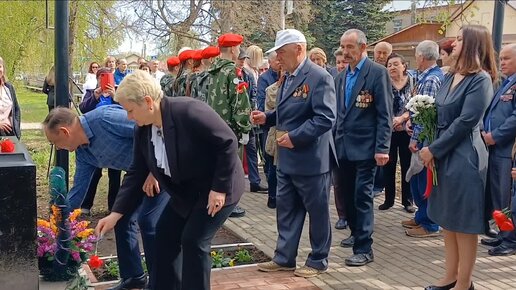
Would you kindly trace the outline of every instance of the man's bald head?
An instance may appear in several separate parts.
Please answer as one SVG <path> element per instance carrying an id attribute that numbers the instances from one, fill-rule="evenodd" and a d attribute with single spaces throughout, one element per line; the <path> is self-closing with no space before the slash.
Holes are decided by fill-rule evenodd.
<path id="1" fill-rule="evenodd" d="M 392 46 L 390 43 L 386 42 L 380 42 L 374 46 L 374 61 L 380 64 L 385 65 L 387 61 L 388 56 L 392 53 Z"/>
<path id="2" fill-rule="evenodd" d="M 500 52 L 500 67 L 501 71 L 504 75 L 508 77 L 514 74 L 516 74 L 516 43 L 512 43 L 514 44 L 509 44 L 503 47 L 501 51 Z"/>

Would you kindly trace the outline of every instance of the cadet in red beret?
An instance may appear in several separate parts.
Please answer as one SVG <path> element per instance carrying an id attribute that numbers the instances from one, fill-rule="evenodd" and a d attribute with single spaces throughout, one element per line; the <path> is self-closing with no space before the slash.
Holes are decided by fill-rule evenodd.
<path id="1" fill-rule="evenodd" d="M 239 89 L 244 82 L 237 72 L 235 62 L 238 58 L 240 45 L 243 43 L 243 36 L 235 34 L 224 34 L 219 37 L 218 41 L 218 45 L 220 49 L 220 57 L 214 60 L 208 71 L 209 79 L 207 82 L 207 102 L 226 122 L 231 128 L 237 137 L 241 146 L 247 145 L 249 139 L 249 133 L 251 129 L 250 119 L 249 117 L 251 109 L 249 98 L 246 90 Z M 245 210 L 236 205 L 229 217 L 241 217 L 245 215 Z"/>
<path id="2" fill-rule="evenodd" d="M 195 54 L 195 50 L 187 49 L 182 49 L 178 56 L 181 63 L 179 70 L 178 75 L 174 84 L 174 96 L 187 96 L 187 83 L 188 75 L 191 73 L 193 64 L 193 55 Z"/>
<path id="3" fill-rule="evenodd" d="M 179 66 L 181 62 L 179 58 L 175 56 L 173 56 L 167 59 L 167 63 L 168 73 L 160 79 L 160 84 L 163 92 L 166 97 L 172 97 L 174 96 L 174 92 L 173 87 L 175 81 L 179 70 Z"/>
<path id="4" fill-rule="evenodd" d="M 192 97 L 197 97 L 192 94 L 192 91 L 196 91 L 194 90 L 196 89 L 192 87 L 198 85 L 197 79 L 201 73 L 205 72 L 205 67 L 203 62 L 202 61 L 202 51 L 204 50 L 195 50 L 192 54 L 193 64 L 191 72 L 188 76 L 187 79 L 186 95 Z"/>

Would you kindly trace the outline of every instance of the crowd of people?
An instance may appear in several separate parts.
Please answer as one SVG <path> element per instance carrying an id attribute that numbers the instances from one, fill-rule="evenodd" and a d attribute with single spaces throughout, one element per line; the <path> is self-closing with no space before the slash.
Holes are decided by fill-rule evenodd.
<path id="1" fill-rule="evenodd" d="M 101 235 L 114 228 L 121 275 L 121 283 L 109 289 L 210 289 L 210 244 L 214 235 L 228 217 L 240 217 L 246 214 L 237 204 L 244 191 L 244 180 L 247 172 L 250 192 L 268 193 L 267 206 L 276 211 L 278 236 L 275 254 L 271 261 L 257 265 L 260 271 L 293 271 L 295 276 L 314 277 L 327 271 L 332 240 L 329 199 L 332 186 L 339 220 L 333 226 L 338 230 L 350 228 L 350 236 L 340 242 L 340 246 L 352 249 L 352 254 L 343 262 L 348 266 L 363 266 L 373 262 L 374 197 L 384 191 L 385 199 L 379 210 L 389 210 L 395 205 L 397 161 L 401 168 L 401 206 L 414 217 L 400 222 L 409 238 L 425 238 L 443 235 L 445 244 L 445 274 L 429 290 L 474 289 L 472 278 L 477 253 L 478 235 L 488 235 L 480 242 L 490 246 L 489 255 L 511 255 L 516 253 L 516 232 L 498 232 L 489 222 L 492 211 L 510 208 L 513 193 L 511 177 L 516 133 L 516 45 L 510 44 L 501 49 L 499 72 L 489 31 L 482 25 L 465 25 L 455 39 L 438 43 L 428 40 L 420 42 L 415 50 L 416 69 L 410 70 L 404 56 L 394 52 L 391 44 L 383 41 L 375 45 L 372 60 L 367 56 L 367 36 L 358 29 L 345 30 L 335 53 L 336 67 L 330 66 L 325 52 L 319 48 L 308 50 L 305 36 L 295 28 L 277 32 L 275 46 L 266 52 L 268 69 L 263 69 L 264 52 L 256 44 L 242 49 L 243 37 L 236 34 L 220 35 L 217 45 L 198 50 L 184 48 L 167 60 L 168 73 L 160 73 L 157 62 L 140 64 L 140 70 L 127 74 L 127 60 L 108 57 L 101 68 L 97 62 L 90 64 L 85 96 L 80 106 L 82 117 L 69 108 L 53 108 L 43 123 L 46 136 L 56 147 L 76 152 L 76 171 L 69 199 L 71 206 L 88 212 L 103 168 L 109 168 L 108 216 L 98 222 L 96 231 Z M 414 95 L 427 95 L 435 98 L 437 114 L 435 141 L 421 140 L 422 127 L 405 106 Z M 296 267 L 299 241 L 308 212 L 311 251 L 302 267 Z M 150 280 L 144 275 L 138 252 L 137 223 L 141 232 Z M 438 182 L 428 198 L 424 196 L 427 185 L 427 169 L 436 168 Z M 114 73 L 114 86 L 101 87 L 99 78 L 102 73 Z M 258 167 L 262 159 L 268 186 L 262 185 Z M 121 170 L 127 172 L 120 186 Z M 47 77 L 48 86 L 54 81 Z"/>

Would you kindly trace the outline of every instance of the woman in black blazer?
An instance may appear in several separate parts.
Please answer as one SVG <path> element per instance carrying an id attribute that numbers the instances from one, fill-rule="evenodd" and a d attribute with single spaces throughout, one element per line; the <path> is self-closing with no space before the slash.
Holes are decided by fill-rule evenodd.
<path id="1" fill-rule="evenodd" d="M 125 176 L 111 214 L 98 222 L 97 233 L 102 234 L 112 229 L 123 214 L 128 214 L 136 208 L 141 199 L 141 190 L 148 175 L 152 173 L 162 190 L 172 195 L 169 204 L 160 218 L 156 232 L 156 256 L 154 288 L 159 290 L 164 289 L 210 289 L 211 260 L 210 256 L 211 240 L 217 231 L 227 218 L 243 193 L 244 189 L 244 173 L 238 156 L 236 136 L 225 122 L 206 104 L 191 98 L 164 98 L 160 87 L 150 75 L 142 71 L 136 71 L 124 79 L 118 88 L 114 99 L 128 111 L 128 118 L 135 120 L 138 125 L 135 134 L 133 164 Z"/>

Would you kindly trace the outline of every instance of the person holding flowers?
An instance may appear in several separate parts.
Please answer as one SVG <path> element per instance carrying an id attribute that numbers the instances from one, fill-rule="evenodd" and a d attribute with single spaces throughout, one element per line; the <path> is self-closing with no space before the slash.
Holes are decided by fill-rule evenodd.
<path id="1" fill-rule="evenodd" d="M 478 25 L 466 25 L 461 28 L 453 44 L 452 55 L 457 61 L 445 78 L 436 96 L 437 119 L 436 126 L 436 139 L 429 145 L 419 151 L 425 167 L 432 169 L 435 165 L 437 173 L 437 184 L 428 199 L 428 217 L 443 228 L 445 248 L 445 275 L 434 285 L 425 287 L 429 290 L 438 290 L 449 289 L 460 290 L 473 289 L 472 274 L 476 259 L 478 235 L 484 233 L 484 191 L 486 184 L 488 154 L 480 133 L 479 125 L 492 95 L 492 82 L 497 80 L 496 62 L 490 33 L 486 27 Z"/>

